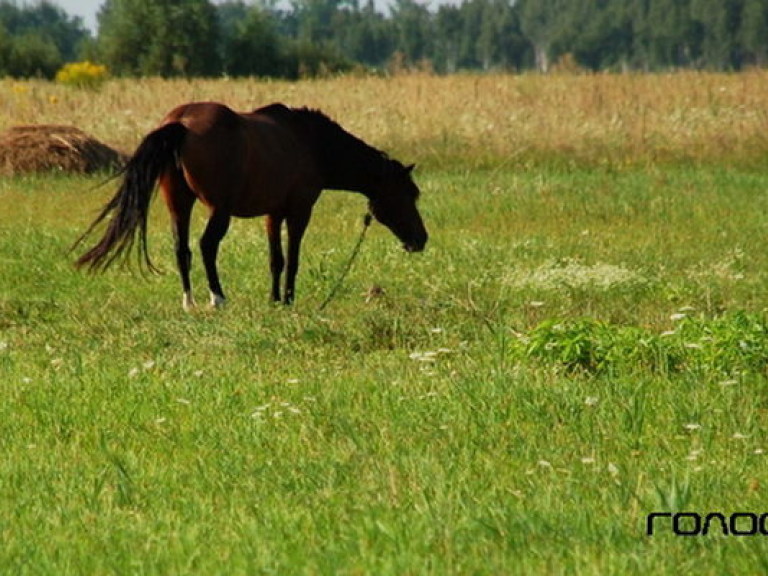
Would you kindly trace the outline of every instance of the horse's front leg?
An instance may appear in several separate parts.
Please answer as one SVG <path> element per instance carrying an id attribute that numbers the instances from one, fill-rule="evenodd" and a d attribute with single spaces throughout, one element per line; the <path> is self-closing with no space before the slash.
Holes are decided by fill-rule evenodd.
<path id="1" fill-rule="evenodd" d="M 219 280 L 216 262 L 219 246 L 228 229 L 231 217 L 227 212 L 214 209 L 202 237 L 200 241 L 200 246 L 210 290 L 210 302 L 212 307 L 219 307 L 225 303 L 225 297 Z"/>
<path id="2" fill-rule="evenodd" d="M 301 242 L 309 221 L 311 213 L 311 207 L 304 212 L 291 216 L 287 218 L 288 241 L 288 247 L 285 292 L 283 302 L 286 305 L 293 303 L 295 296 L 295 282 L 299 267 L 299 258 Z"/>
<path id="3" fill-rule="evenodd" d="M 282 249 L 281 234 L 281 229 L 283 218 L 272 215 L 266 215 L 266 227 L 269 245 L 270 263 L 270 268 L 272 280 L 272 299 L 275 303 L 280 301 L 280 278 L 284 268 L 284 258 Z"/>

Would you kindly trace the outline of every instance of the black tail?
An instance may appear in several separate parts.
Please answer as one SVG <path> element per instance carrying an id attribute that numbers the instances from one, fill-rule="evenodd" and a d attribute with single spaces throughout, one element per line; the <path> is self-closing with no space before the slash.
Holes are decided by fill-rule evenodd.
<path id="1" fill-rule="evenodd" d="M 187 130 L 181 123 L 169 123 L 155 130 L 146 136 L 118 176 L 122 175 L 122 182 L 116 194 L 105 206 L 97 218 L 72 247 L 76 248 L 104 220 L 112 213 L 111 219 L 104 234 L 100 241 L 76 261 L 77 268 L 87 267 L 92 271 L 103 271 L 118 259 L 126 259 L 131 251 L 138 232 L 139 244 L 139 264 L 145 264 L 150 271 L 156 271 L 149 257 L 147 246 L 147 220 L 150 203 L 155 191 L 158 177 L 168 168 L 173 166 L 177 160 L 179 150 Z"/>

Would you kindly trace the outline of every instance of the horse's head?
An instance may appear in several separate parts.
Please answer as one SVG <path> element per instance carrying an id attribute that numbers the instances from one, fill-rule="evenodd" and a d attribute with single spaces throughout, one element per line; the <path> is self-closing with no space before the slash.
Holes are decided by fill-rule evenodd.
<path id="1" fill-rule="evenodd" d="M 411 252 L 423 251 L 428 238 L 428 234 L 416 205 L 420 192 L 411 176 L 414 165 L 405 167 L 396 162 L 394 167 L 381 182 L 375 194 L 371 195 L 369 205 L 370 212 L 377 220 L 391 230 L 403 244 L 406 251 Z"/>

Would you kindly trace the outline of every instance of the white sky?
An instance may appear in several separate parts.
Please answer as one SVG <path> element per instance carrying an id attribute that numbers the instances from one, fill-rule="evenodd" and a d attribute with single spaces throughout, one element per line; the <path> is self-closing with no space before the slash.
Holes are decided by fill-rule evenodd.
<path id="1" fill-rule="evenodd" d="M 80 16 L 83 20 L 86 26 L 95 32 L 96 27 L 96 14 L 100 5 L 103 3 L 103 0 L 52 0 L 52 3 L 59 5 L 69 14 L 73 16 Z"/>

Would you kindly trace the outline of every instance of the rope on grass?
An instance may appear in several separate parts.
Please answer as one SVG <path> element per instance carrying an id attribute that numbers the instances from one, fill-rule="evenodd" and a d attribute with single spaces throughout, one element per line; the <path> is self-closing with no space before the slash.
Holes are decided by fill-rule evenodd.
<path id="1" fill-rule="evenodd" d="M 372 216 L 369 212 L 365 214 L 363 221 L 363 227 L 356 244 L 354 247 L 345 267 L 328 295 L 318 308 L 318 312 L 322 312 L 336 295 L 351 268 L 353 263 L 359 252 L 367 231 L 372 221 Z"/>

